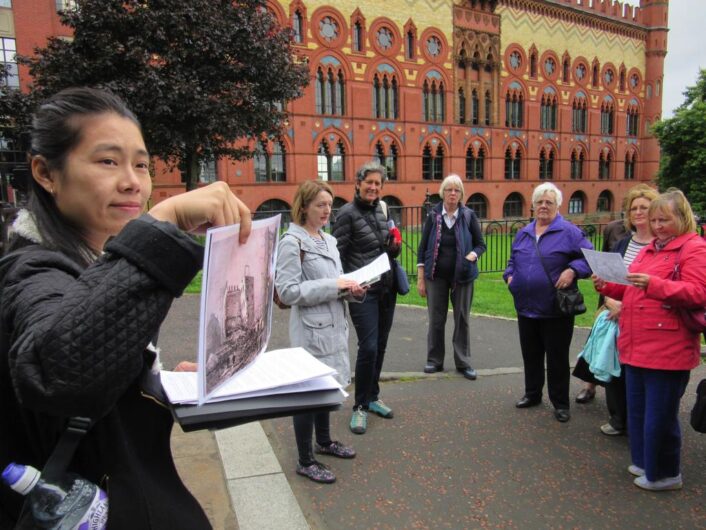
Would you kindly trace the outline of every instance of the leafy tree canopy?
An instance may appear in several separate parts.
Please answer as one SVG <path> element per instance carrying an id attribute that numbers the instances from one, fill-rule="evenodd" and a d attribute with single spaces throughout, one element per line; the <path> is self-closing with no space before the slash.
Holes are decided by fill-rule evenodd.
<path id="1" fill-rule="evenodd" d="M 676 111 L 674 117 L 660 121 L 654 125 L 653 131 L 661 144 L 661 158 L 658 182 L 661 189 L 673 186 L 682 190 L 689 199 L 695 212 L 702 214 L 706 214 L 706 69 L 701 69 L 695 86 L 688 87 L 684 93 L 686 100 Z"/>
<path id="2" fill-rule="evenodd" d="M 309 79 L 306 64 L 297 64 L 291 48 L 289 29 L 280 27 L 261 0 L 78 0 L 78 9 L 61 14 L 62 22 L 74 30 L 74 39 L 51 38 L 45 48 L 37 49 L 32 57 L 19 58 L 21 63 L 28 65 L 33 81 L 28 97 L 36 101 L 69 86 L 99 86 L 109 88 L 124 98 L 141 121 L 149 151 L 171 164 L 181 162 L 187 173 L 187 188 L 193 187 L 201 162 L 221 157 L 244 158 L 252 154 L 245 148 L 233 146 L 238 139 L 263 135 L 278 136 L 285 116 L 278 104 L 298 97 Z M 18 95 L 5 95 L 0 112 L 10 106 L 19 125 L 27 122 L 17 104 Z"/>

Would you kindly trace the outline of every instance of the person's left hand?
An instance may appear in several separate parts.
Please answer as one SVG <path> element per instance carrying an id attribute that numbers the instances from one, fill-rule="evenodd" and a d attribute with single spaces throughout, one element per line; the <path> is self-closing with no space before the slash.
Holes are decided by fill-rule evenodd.
<path id="1" fill-rule="evenodd" d="M 473 262 L 477 261 L 478 257 L 476 253 L 473 251 L 470 252 L 470 253 L 465 256 L 465 257 L 468 261 Z"/>
<path id="2" fill-rule="evenodd" d="M 576 276 L 575 270 L 568 268 L 562 272 L 557 281 L 555 285 L 556 289 L 563 289 L 569 287 L 573 282 Z"/>
<path id="3" fill-rule="evenodd" d="M 193 362 L 187 361 L 180 361 L 173 370 L 176 372 L 196 372 L 198 368 L 198 364 Z"/>
<path id="4" fill-rule="evenodd" d="M 363 297 L 366 292 L 368 288 L 367 286 L 360 286 L 357 282 L 354 286 L 350 288 L 350 292 L 355 298 L 359 299 Z"/>
<path id="5" fill-rule="evenodd" d="M 650 281 L 651 276 L 647 274 L 639 273 L 629 273 L 626 278 L 628 282 L 636 288 L 646 290 Z"/>

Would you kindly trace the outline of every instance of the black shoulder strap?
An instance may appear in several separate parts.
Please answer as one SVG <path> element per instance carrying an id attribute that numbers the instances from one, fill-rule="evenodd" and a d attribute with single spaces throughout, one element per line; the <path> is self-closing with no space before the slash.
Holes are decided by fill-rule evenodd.
<path id="1" fill-rule="evenodd" d="M 540 252 L 538 245 L 537 237 L 533 237 L 533 241 L 535 246 L 535 248 L 540 259 L 540 261 L 549 281 L 550 285 L 554 288 L 554 283 L 552 280 L 551 276 L 547 267 Z M 530 236 L 532 238 L 531 233 Z"/>

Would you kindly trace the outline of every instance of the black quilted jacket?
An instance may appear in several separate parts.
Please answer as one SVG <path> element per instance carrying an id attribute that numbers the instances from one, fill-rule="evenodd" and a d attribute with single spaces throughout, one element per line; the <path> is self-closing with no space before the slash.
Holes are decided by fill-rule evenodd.
<path id="1" fill-rule="evenodd" d="M 393 258 L 399 254 L 399 248 L 391 249 L 389 245 L 389 232 L 386 217 L 377 199 L 372 205 L 360 199 L 356 192 L 354 200 L 346 204 L 338 211 L 332 233 L 337 240 L 337 246 L 340 254 L 344 272 L 350 272 L 358 269 L 374 261 L 381 253 L 386 252 Z M 392 274 L 388 272 L 384 276 L 381 281 L 372 286 L 371 290 L 389 289 L 392 285 Z"/>
<path id="2" fill-rule="evenodd" d="M 104 256 L 84 270 L 58 252 L 31 243 L 0 261 L 0 301 L 0 468 L 13 461 L 41 468 L 54 448 L 68 416 L 88 416 L 97 421 L 79 445 L 69 469 L 103 487 L 109 495 L 109 529 L 190 529 L 211 528 L 201 508 L 184 486 L 176 472 L 170 451 L 171 413 L 163 404 L 158 376 L 150 371 L 154 355 L 145 350 L 167 313 L 173 298 L 179 295 L 202 264 L 202 248 L 170 224 L 145 216 L 130 223 L 107 244 Z M 0 487 L 0 528 L 16 518 L 23 498 L 5 487 Z"/>

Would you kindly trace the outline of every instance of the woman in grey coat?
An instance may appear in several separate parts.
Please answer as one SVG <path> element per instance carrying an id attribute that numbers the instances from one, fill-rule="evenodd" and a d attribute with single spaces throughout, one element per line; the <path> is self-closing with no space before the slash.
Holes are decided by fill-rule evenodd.
<path id="1" fill-rule="evenodd" d="M 329 185 L 320 181 L 307 181 L 300 186 L 294 198 L 292 213 L 293 221 L 279 242 L 275 285 L 280 300 L 291 307 L 289 329 L 291 346 L 303 347 L 320 360 L 337 371 L 337 379 L 344 387 L 350 383 L 350 371 L 348 351 L 348 327 L 346 297 L 363 297 L 365 290 L 354 281 L 341 278 L 343 271 L 335 238 L 321 230 L 328 222 L 332 210 L 333 192 Z M 329 411 L 294 415 L 293 422 L 299 457 L 296 472 L 316 482 L 331 483 L 335 481 L 335 476 L 328 467 L 314 459 L 313 452 L 343 458 L 354 458 L 355 450 L 331 439 L 329 429 Z M 316 445 L 312 448 L 312 436 L 315 427 Z"/>

